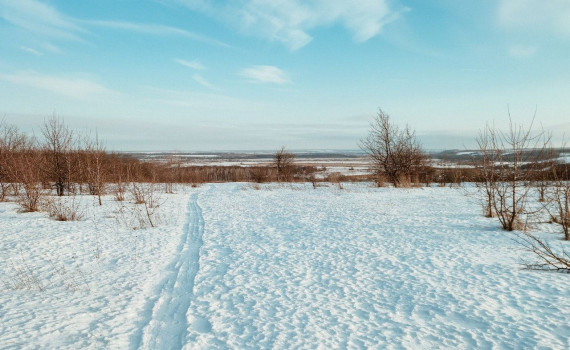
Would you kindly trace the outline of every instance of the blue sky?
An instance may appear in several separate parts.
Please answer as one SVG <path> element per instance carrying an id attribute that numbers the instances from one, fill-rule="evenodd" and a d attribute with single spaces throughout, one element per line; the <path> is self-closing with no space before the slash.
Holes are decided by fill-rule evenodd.
<path id="1" fill-rule="evenodd" d="M 380 107 L 398 124 L 410 124 L 427 149 L 473 147 L 473 136 L 489 121 L 503 128 L 508 122 L 508 110 L 515 122 L 529 124 L 536 110 L 536 124 L 552 131 L 556 140 L 570 133 L 570 0 L 353 0 L 264 0 L 209 1 L 205 0 L 0 0 L 0 118 L 29 132 L 37 131 L 46 117 L 56 114 L 74 129 L 97 129 L 112 150 L 177 150 L 184 151 L 278 149 L 282 144 L 291 149 L 354 149 L 367 132 L 368 124 Z"/>

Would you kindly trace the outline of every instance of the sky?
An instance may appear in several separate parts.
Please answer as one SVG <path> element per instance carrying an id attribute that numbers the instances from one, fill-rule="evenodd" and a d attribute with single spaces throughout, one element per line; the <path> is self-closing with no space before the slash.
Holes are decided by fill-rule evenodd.
<path id="1" fill-rule="evenodd" d="M 380 107 L 396 125 L 410 125 L 426 149 L 460 149 L 474 147 L 474 136 L 490 122 L 500 129 L 507 127 L 510 116 L 515 123 L 538 126 L 552 133 L 556 141 L 570 134 L 570 0 L 233 0 L 0 0 L 0 120 L 17 126 L 23 131 L 37 134 L 47 117 L 58 116 L 72 129 L 96 131 L 112 151 L 195 151 L 296 149 L 356 149 Z"/>

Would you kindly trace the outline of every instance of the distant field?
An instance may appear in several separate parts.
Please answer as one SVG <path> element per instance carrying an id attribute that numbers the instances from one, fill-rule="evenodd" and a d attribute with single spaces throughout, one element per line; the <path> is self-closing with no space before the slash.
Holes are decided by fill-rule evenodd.
<path id="1" fill-rule="evenodd" d="M 204 152 L 200 153 L 188 152 L 131 152 L 127 154 L 143 161 L 166 162 L 172 161 L 182 163 L 183 166 L 236 166 L 247 167 L 268 166 L 272 164 L 273 160 L 273 153 L 268 151 L 254 151 L 250 152 Z M 319 176 L 324 177 L 333 173 L 339 173 L 343 175 L 361 175 L 370 173 L 368 157 L 361 151 L 352 151 L 308 151 L 294 152 L 296 156 L 295 160 L 295 164 L 299 166 L 312 166 L 317 167 Z"/>

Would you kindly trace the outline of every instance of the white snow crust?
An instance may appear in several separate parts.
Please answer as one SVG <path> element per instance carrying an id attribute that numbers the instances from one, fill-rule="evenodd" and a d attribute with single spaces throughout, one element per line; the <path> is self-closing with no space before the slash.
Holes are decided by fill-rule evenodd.
<path id="1" fill-rule="evenodd" d="M 520 269 L 521 253 L 511 234 L 499 230 L 497 221 L 482 217 L 481 208 L 458 189 L 442 188 L 397 189 L 372 187 L 368 184 L 345 184 L 342 190 L 332 184 L 313 189 L 311 184 L 280 185 L 210 184 L 197 188 L 179 187 L 174 194 L 162 194 L 158 228 L 142 227 L 125 217 L 124 205 L 136 211 L 134 204 L 119 204 L 108 196 L 100 208 L 90 196 L 81 196 L 84 220 L 75 222 L 55 222 L 42 213 L 19 213 L 15 203 L 0 203 L 0 349 L 345 349 L 432 349 L 436 348 L 483 349 L 570 349 L 570 275 Z M 548 226 L 541 235 L 556 245 L 560 236 L 547 231 L 556 229 Z M 18 276 L 33 277 L 38 283 L 18 284 Z"/>

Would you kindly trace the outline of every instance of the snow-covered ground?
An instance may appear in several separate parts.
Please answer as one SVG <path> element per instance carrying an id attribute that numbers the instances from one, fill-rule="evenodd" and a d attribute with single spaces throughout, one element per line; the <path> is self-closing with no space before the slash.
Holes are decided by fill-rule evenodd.
<path id="1" fill-rule="evenodd" d="M 497 221 L 481 217 L 481 208 L 460 190 L 447 188 L 397 189 L 372 187 L 366 184 L 345 184 L 343 190 L 331 185 L 313 189 L 310 184 L 281 185 L 211 184 L 195 188 L 179 187 L 174 194 L 162 194 L 155 228 L 146 227 L 140 219 L 140 205 L 116 202 L 108 196 L 100 208 L 90 196 L 81 197 L 82 222 L 56 222 L 41 213 L 18 213 L 16 204 L 0 203 L 0 349 L 41 348 L 177 349 L 332 348 L 498 348 L 570 348 L 570 275 L 520 270 L 521 253 L 509 234 L 499 230 Z M 556 245 L 559 235 L 544 233 Z"/>

